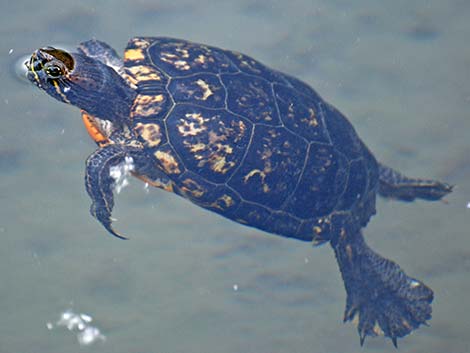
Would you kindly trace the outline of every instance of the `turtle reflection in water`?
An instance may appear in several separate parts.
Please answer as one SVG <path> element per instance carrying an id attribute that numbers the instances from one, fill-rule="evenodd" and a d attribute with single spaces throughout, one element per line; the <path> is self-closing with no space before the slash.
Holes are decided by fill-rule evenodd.
<path id="1" fill-rule="evenodd" d="M 439 200 L 453 189 L 450 185 L 433 180 L 410 178 L 376 161 L 343 114 L 326 102 L 310 86 L 295 78 L 271 69 L 243 54 L 183 40 L 167 38 L 138 37 L 130 40 L 122 60 L 110 46 L 94 39 L 80 44 L 75 54 L 49 46 L 35 51 L 27 64 L 29 80 L 58 100 L 80 107 L 88 131 L 99 147 L 86 161 L 86 189 L 92 200 L 91 213 L 113 236 L 122 237 L 111 226 L 114 181 L 109 170 L 127 160 L 133 161 L 133 175 L 152 185 L 175 193 L 202 207 L 240 223 L 272 233 L 318 244 L 329 242 L 335 253 L 347 293 L 344 320 L 356 322 L 362 346 L 366 336 L 386 335 L 397 345 L 397 338 L 408 334 L 431 318 L 432 290 L 419 281 L 406 275 L 397 264 L 380 256 L 366 245 L 361 230 L 375 212 L 376 195 L 406 201 L 418 199 Z"/>

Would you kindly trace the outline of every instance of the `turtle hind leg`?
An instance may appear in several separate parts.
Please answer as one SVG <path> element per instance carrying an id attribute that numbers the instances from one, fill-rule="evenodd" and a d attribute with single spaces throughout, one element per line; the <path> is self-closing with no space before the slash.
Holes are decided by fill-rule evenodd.
<path id="1" fill-rule="evenodd" d="M 427 179 L 411 178 L 405 176 L 393 169 L 383 165 L 379 164 L 379 194 L 384 197 L 393 198 L 404 201 L 414 201 L 416 198 L 428 200 L 438 200 L 440 199 L 452 191 L 452 185 L 434 180 Z"/>
<path id="2" fill-rule="evenodd" d="M 343 236 L 331 242 L 339 265 L 347 294 L 346 307 L 344 317 L 344 322 L 351 321 L 357 325 L 361 346 L 367 336 L 383 335 L 390 338 L 396 347 L 398 338 L 405 336 L 421 325 L 425 325 L 427 321 L 431 318 L 433 294 L 432 290 L 418 280 L 408 277 L 396 263 L 382 257 L 369 248 L 365 242 L 360 232 L 353 234 L 347 234 L 343 232 Z"/>

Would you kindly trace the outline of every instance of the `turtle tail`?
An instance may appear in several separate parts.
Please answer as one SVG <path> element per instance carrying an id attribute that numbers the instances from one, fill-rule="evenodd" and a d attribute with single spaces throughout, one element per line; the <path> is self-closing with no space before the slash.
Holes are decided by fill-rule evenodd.
<path id="1" fill-rule="evenodd" d="M 339 237 L 331 241 L 342 276 L 347 294 L 346 307 L 344 317 L 344 322 L 351 321 L 357 325 L 361 347 L 367 336 L 383 335 L 391 339 L 395 347 L 397 347 L 397 338 L 406 336 L 421 325 L 426 325 L 427 320 L 431 320 L 431 303 L 433 299 L 433 293 L 431 289 L 418 280 L 410 277 L 394 262 L 384 258 L 368 247 L 360 231 L 348 235 L 343 231 Z"/>
<path id="2" fill-rule="evenodd" d="M 428 200 L 439 200 L 452 191 L 453 186 L 439 181 L 427 179 L 413 178 L 406 177 L 397 171 L 389 167 L 379 164 L 379 194 L 384 197 L 397 199 L 403 201 L 412 201 L 418 198 Z"/>

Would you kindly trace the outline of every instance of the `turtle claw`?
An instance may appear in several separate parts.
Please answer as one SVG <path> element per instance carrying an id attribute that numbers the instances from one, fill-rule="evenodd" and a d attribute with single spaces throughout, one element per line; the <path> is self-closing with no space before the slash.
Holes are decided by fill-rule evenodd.
<path id="1" fill-rule="evenodd" d="M 114 236 L 120 239 L 124 240 L 128 240 L 129 238 L 126 237 L 121 235 L 114 230 L 111 226 L 105 226 L 105 229 Z"/>
<path id="2" fill-rule="evenodd" d="M 112 226 L 112 221 L 116 220 L 115 219 L 110 217 L 111 215 L 110 211 L 105 207 L 99 207 L 98 209 L 94 201 L 90 209 L 90 211 L 91 215 L 97 219 L 104 227 L 108 232 L 119 239 L 128 240 L 128 238 L 119 234 L 120 233 L 116 232 Z"/>
<path id="3" fill-rule="evenodd" d="M 105 224 L 101 221 L 100 221 L 108 232 L 110 233 L 114 236 L 120 239 L 125 240 L 126 240 L 130 239 L 122 235 L 115 231 L 111 225 L 111 221 L 110 219 L 109 224 Z"/>
<path id="4" fill-rule="evenodd" d="M 365 332 L 361 332 L 363 333 L 359 333 L 360 343 L 361 348 L 364 344 L 366 336 Z"/>

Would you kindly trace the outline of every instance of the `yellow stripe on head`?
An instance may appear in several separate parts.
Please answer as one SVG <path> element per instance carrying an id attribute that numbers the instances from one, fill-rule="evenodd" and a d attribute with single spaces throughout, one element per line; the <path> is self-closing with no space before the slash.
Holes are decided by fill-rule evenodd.
<path id="1" fill-rule="evenodd" d="M 62 97 L 63 101 L 69 104 L 71 104 L 71 103 L 66 96 L 62 91 L 57 81 L 53 80 L 52 82 L 58 94 Z"/>

